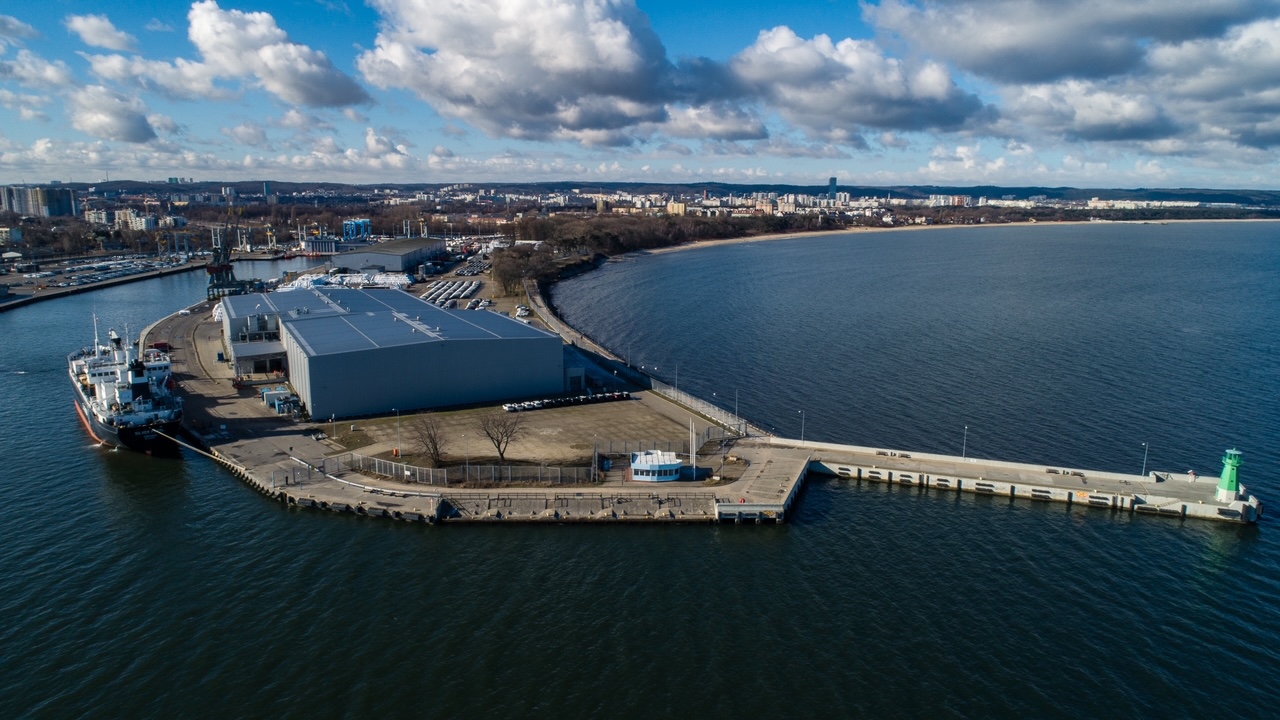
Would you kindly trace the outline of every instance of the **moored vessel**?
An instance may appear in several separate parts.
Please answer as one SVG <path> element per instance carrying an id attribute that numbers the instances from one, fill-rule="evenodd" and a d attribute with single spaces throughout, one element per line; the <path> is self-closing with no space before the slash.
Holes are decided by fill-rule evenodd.
<path id="1" fill-rule="evenodd" d="M 110 329 L 107 343 L 98 342 L 96 317 L 94 345 L 71 353 L 68 357 L 69 374 L 76 392 L 76 408 L 87 430 L 100 443 L 116 447 L 123 447 L 150 454 L 178 454 L 174 440 L 181 424 L 182 400 L 173 393 L 175 383 L 172 377 L 170 356 L 166 352 L 152 348 L 141 351 Z"/>

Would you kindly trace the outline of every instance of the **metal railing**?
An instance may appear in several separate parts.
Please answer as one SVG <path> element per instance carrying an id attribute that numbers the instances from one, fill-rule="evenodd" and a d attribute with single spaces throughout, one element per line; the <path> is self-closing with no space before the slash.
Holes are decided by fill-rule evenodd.
<path id="1" fill-rule="evenodd" d="M 597 478 L 590 467 L 487 465 L 472 464 L 459 467 L 425 468 L 352 452 L 327 459 L 341 469 L 389 478 L 397 482 L 445 487 L 464 485 L 471 487 L 484 486 L 535 486 L 580 485 L 593 483 Z"/>
<path id="2" fill-rule="evenodd" d="M 646 384 L 654 392 L 687 407 L 719 424 L 733 436 L 766 435 L 772 434 L 751 424 L 740 416 L 726 409 L 680 390 L 664 382 L 623 360 L 621 356 L 563 322 L 543 301 L 535 283 L 525 280 L 526 299 L 537 312 L 539 317 L 552 331 L 557 333 L 565 340 L 580 344 L 594 352 L 626 366 L 626 372 L 645 380 L 640 384 Z M 703 440 L 717 439 L 708 437 Z"/>

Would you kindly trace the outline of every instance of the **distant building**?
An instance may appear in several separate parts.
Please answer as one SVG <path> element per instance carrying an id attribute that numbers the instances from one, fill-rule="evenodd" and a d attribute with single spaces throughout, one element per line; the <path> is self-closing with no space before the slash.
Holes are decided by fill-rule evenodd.
<path id="1" fill-rule="evenodd" d="M 339 240 L 336 236 L 332 236 L 325 234 L 307 234 L 302 241 L 302 249 L 303 253 L 309 256 L 324 255 L 330 255 L 337 252 Z"/>
<path id="2" fill-rule="evenodd" d="M 837 177 L 830 177 L 828 185 L 828 199 L 835 200 L 837 195 Z"/>
<path id="3" fill-rule="evenodd" d="M 159 228 L 159 219 L 153 215 L 136 215 L 128 220 L 127 229 L 138 231 L 151 231 Z"/>
<path id="4" fill-rule="evenodd" d="M 89 209 L 84 211 L 84 217 L 85 221 L 92 224 L 114 226 L 116 222 L 116 211 L 105 209 Z"/>
<path id="5" fill-rule="evenodd" d="M 0 189 L 0 211 L 7 211 L 27 216 L 50 217 L 78 215 L 75 193 L 69 188 L 25 186 L 8 186 Z"/>
<path id="6" fill-rule="evenodd" d="M 369 241 L 371 234 L 371 221 L 368 219 L 352 219 L 343 221 L 343 240 L 346 242 Z"/>
<path id="7" fill-rule="evenodd" d="M 421 264 L 430 261 L 445 252 L 445 243 L 441 240 L 429 238 L 404 238 L 360 248 L 335 255 L 332 260 L 333 266 L 359 269 L 369 267 L 379 267 L 388 272 L 411 272 Z"/>
<path id="8" fill-rule="evenodd" d="M 15 227 L 11 228 L 7 227 L 0 227 L 0 243 L 20 244 L 23 240 L 23 236 L 21 228 Z"/>

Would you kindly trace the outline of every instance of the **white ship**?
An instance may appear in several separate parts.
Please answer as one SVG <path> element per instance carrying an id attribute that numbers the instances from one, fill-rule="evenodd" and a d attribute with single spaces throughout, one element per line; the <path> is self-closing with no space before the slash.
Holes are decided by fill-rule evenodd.
<path id="1" fill-rule="evenodd" d="M 139 351 L 136 346 L 126 342 L 110 329 L 108 343 L 102 344 L 98 341 L 96 317 L 94 346 L 77 351 L 68 356 L 69 373 L 76 390 L 76 408 L 90 434 L 101 443 L 118 447 L 125 447 L 150 454 L 176 454 L 178 445 L 172 440 L 180 428 L 183 401 L 172 393 L 175 385 L 171 372 L 171 358 L 167 353 L 154 349 Z"/>

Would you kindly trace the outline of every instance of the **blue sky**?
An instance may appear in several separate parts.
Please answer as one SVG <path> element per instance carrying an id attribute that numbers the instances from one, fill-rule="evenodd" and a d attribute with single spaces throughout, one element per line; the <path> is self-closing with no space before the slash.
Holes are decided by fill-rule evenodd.
<path id="1" fill-rule="evenodd" d="M 611 181 L 797 183 L 889 184 L 1275 188 L 1280 117 L 1280 0 L 878 0 L 859 3 L 819 0 L 784 3 L 603 0 L 290 0 L 104 3 L 65 1 L 0 6 L 0 182 L 160 178 L 320 180 L 355 182 Z"/>

